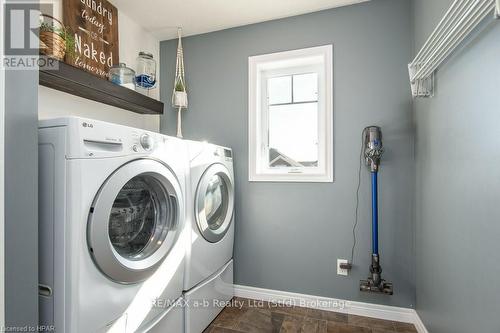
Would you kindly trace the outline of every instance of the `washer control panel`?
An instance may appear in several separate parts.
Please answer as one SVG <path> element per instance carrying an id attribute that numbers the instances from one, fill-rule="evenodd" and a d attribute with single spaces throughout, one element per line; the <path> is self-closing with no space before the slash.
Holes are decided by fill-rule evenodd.
<path id="1" fill-rule="evenodd" d="M 131 154 L 144 155 L 156 154 L 156 150 L 161 150 L 163 145 L 167 145 L 168 138 L 163 135 L 145 130 L 116 124 L 112 124 L 101 121 L 75 117 L 67 117 L 52 120 L 43 125 L 47 127 L 67 126 L 66 133 L 71 133 L 68 137 L 68 150 L 66 156 L 67 159 L 78 158 L 98 158 L 122 156 Z"/>

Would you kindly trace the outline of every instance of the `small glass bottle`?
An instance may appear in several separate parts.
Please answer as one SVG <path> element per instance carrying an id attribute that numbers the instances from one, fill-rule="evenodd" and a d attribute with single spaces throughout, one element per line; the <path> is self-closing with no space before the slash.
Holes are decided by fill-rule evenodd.
<path id="1" fill-rule="evenodd" d="M 135 90 L 135 71 L 130 68 L 126 67 L 126 63 L 120 63 L 112 67 L 109 71 L 109 80 L 116 84 L 130 89 Z"/>
<path id="2" fill-rule="evenodd" d="M 149 95 L 149 91 L 155 87 L 156 83 L 156 62 L 153 58 L 153 55 L 150 53 L 140 51 L 137 59 L 136 78 L 136 82 L 137 90 L 145 95 Z"/>

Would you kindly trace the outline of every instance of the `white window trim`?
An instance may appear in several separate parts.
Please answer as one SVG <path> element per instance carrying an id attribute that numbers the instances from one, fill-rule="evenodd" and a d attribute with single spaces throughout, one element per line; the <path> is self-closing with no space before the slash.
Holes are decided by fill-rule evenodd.
<path id="1" fill-rule="evenodd" d="M 333 182 L 333 45 L 325 45 L 316 47 L 249 57 L 249 101 L 249 181 L 278 182 Z M 311 66 L 309 61 L 301 64 L 300 59 L 320 58 L 324 65 L 324 72 L 319 75 L 325 77 L 324 86 L 318 87 L 321 97 L 321 90 L 325 97 L 319 99 L 318 129 L 319 147 L 319 163 L 318 168 L 313 168 L 309 170 L 302 168 L 296 172 L 290 168 L 286 173 L 281 169 L 272 170 L 268 168 L 262 168 L 262 163 L 257 153 L 263 146 L 263 135 L 261 131 L 267 127 L 267 119 L 265 113 L 268 109 L 263 105 L 267 100 L 262 98 L 265 87 L 262 86 L 262 76 L 271 70 L 274 74 L 281 70 L 276 65 L 285 69 L 291 67 L 299 68 L 301 66 Z M 285 70 L 283 74 L 292 73 Z M 320 79 L 320 83 L 324 81 Z"/>
<path id="2" fill-rule="evenodd" d="M 5 69 L 0 69 L 0 327 L 5 327 L 5 278 L 4 258 L 5 252 L 4 245 L 5 247 L 4 230 L 5 223 L 4 212 L 4 203 L 5 199 L 4 192 L 4 145 L 5 103 Z M 4 56 L 4 37 L 3 24 L 0 24 L 0 55 Z M 5 1 L 0 0 L 0 17 L 4 18 L 4 7 Z"/>

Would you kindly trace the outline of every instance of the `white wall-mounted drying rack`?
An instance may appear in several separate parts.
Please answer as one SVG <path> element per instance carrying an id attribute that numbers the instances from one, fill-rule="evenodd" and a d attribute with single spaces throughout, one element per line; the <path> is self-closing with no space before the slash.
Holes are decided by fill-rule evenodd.
<path id="1" fill-rule="evenodd" d="M 444 16 L 436 27 L 415 58 L 408 66 L 412 93 L 413 97 L 432 97 L 434 93 L 434 75 L 436 70 L 448 57 L 483 20 L 488 15 L 494 12 L 496 18 L 500 18 L 500 0 L 455 0 Z"/>

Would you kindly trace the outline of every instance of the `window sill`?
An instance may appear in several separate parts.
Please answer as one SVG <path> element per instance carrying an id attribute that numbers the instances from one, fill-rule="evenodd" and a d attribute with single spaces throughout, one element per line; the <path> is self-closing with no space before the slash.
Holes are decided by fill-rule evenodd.
<path id="1" fill-rule="evenodd" d="M 249 182 L 282 182 L 305 183 L 334 183 L 333 175 L 317 174 L 301 174 L 294 173 L 290 174 L 255 174 L 249 176 Z"/>

